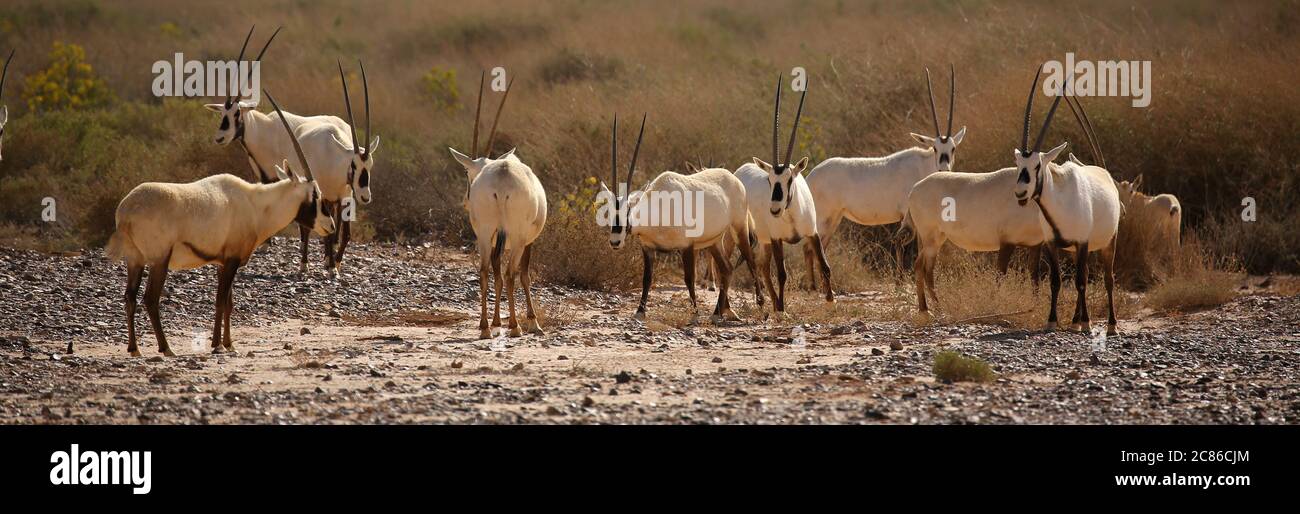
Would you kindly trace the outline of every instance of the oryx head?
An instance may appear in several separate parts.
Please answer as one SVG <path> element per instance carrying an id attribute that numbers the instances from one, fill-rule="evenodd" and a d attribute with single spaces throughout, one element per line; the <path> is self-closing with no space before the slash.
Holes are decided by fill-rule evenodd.
<path id="1" fill-rule="evenodd" d="M 1014 193 L 1019 205 L 1026 205 L 1029 200 L 1036 200 L 1041 196 L 1044 186 L 1044 180 L 1051 171 L 1047 168 L 1058 157 L 1068 144 L 1067 142 L 1045 152 L 1040 152 L 1041 145 L 1057 108 L 1065 93 L 1066 86 L 1063 84 L 1054 101 L 1031 149 L 1028 144 L 1033 102 L 1037 89 L 1038 80 L 1041 74 L 1042 66 L 1040 65 L 1030 89 L 1026 107 L 1020 148 L 1014 150 L 1015 165 L 1019 172 Z"/>
<path id="2" fill-rule="evenodd" d="M 3 88 L 7 74 L 7 70 L 16 50 L 16 49 L 10 51 L 11 52 L 5 62 L 3 72 L 0 72 L 0 101 L 2 101 L 3 95 Z M 2 146 L 3 137 L 5 125 L 7 124 L 8 114 L 7 108 L 4 104 L 0 103 L 0 146 Z M 0 159 L 2 159 L 2 155 L 0 155 Z"/>
<path id="3" fill-rule="evenodd" d="M 602 192 L 607 193 L 612 200 L 612 219 L 610 225 L 610 244 L 613 249 L 617 250 L 623 247 L 631 232 L 631 224 L 629 218 L 631 214 L 631 201 L 633 197 L 631 180 L 639 154 L 639 150 L 643 139 L 645 124 L 647 115 L 643 115 L 637 141 L 627 173 L 626 188 L 621 198 L 618 191 L 610 191 L 609 187 L 602 180 L 601 185 Z M 618 175 L 617 114 L 615 114 L 613 122 L 611 142 L 611 177 L 614 188 L 618 187 Z"/>
<path id="4" fill-rule="evenodd" d="M 323 202 L 321 193 L 298 140 L 273 97 L 264 89 L 263 93 L 270 100 L 293 144 L 298 160 L 302 165 L 305 172 L 305 177 L 297 175 L 287 159 L 275 168 L 279 174 L 287 176 L 299 194 L 299 208 L 294 221 L 304 227 L 308 227 L 320 236 L 327 236 L 335 232 L 336 228 L 333 213 L 327 202 Z"/>
<path id="5" fill-rule="evenodd" d="M 475 114 L 475 119 L 472 140 L 471 155 L 467 155 L 452 148 L 448 148 L 454 159 L 464 167 L 467 173 L 467 183 L 464 201 L 468 208 L 469 187 L 484 167 L 492 161 L 504 159 L 518 159 L 514 155 L 515 149 L 510 150 L 495 159 L 491 158 L 490 154 L 495 137 L 497 125 L 506 100 L 513 84 L 513 76 L 507 85 L 492 124 L 486 146 L 482 150 L 482 155 L 479 154 L 479 132 L 485 72 L 481 72 L 480 85 Z"/>
<path id="6" fill-rule="evenodd" d="M 771 194 L 770 213 L 775 217 L 780 216 L 789 205 L 793 196 L 791 192 L 795 177 L 805 169 L 809 160 L 806 156 L 793 164 L 789 162 L 796 140 L 798 127 L 807 90 L 806 84 L 801 96 L 794 124 L 787 147 L 785 161 L 782 162 L 778 147 L 780 103 L 783 77 L 779 76 L 777 80 L 772 146 L 773 154 L 773 163 L 768 163 L 754 156 L 753 162 L 767 172 L 769 187 Z"/>
<path id="7" fill-rule="evenodd" d="M 206 104 L 205 108 L 221 114 L 221 122 L 213 140 L 216 144 L 224 146 L 235 140 L 243 138 L 247 111 L 257 108 L 256 100 L 241 100 L 232 89 L 227 95 L 223 103 L 211 104 Z M 243 60 L 248 43 L 255 29 L 255 24 L 247 35 L 235 64 L 235 85 L 240 82 L 238 76 L 240 64 Z M 265 52 L 280 30 L 279 27 L 266 42 L 254 62 L 260 62 Z"/>
<path id="8" fill-rule="evenodd" d="M 955 158 L 955 150 L 962 141 L 966 130 L 965 125 L 954 135 L 952 131 L 955 102 L 955 68 L 950 64 L 950 101 L 946 132 L 940 132 L 929 71 L 926 67 L 926 78 L 935 136 L 931 137 L 910 132 L 911 137 L 919 143 L 931 147 L 936 154 L 938 171 L 952 171 Z"/>
<path id="9" fill-rule="evenodd" d="M 366 137 L 371 139 L 369 145 L 363 147 L 356 144 L 358 140 L 355 121 L 353 115 L 345 76 L 340 60 L 338 64 L 339 72 L 342 83 L 349 128 L 351 132 L 351 145 L 335 140 L 344 147 L 350 146 L 353 154 L 348 171 L 348 182 L 352 189 L 357 200 L 364 204 L 370 203 L 372 199 L 370 187 L 371 172 L 375 163 L 374 155 L 379 146 L 379 137 L 372 134 L 370 125 L 371 117 L 368 90 L 368 84 L 363 64 L 358 61 L 363 81 L 363 93 L 365 105 L 366 125 Z"/>

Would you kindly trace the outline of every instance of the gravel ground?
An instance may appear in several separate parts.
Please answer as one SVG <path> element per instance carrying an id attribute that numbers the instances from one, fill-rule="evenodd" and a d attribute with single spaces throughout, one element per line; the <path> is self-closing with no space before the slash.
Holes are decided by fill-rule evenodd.
<path id="1" fill-rule="evenodd" d="M 629 319 L 637 297 L 537 286 L 537 302 L 553 315 L 545 336 L 477 341 L 477 276 L 463 251 L 428 246 L 352 245 L 342 278 L 332 282 L 315 273 L 300 281 L 296 276 L 296 240 L 277 238 L 263 247 L 236 280 L 235 355 L 208 355 L 215 273 L 211 268 L 171 274 L 162 314 L 176 358 L 157 357 L 155 339 L 141 319 L 143 359 L 126 356 L 121 296 L 125 272 L 96 253 L 56 256 L 0 248 L 0 405 L 0 423 L 1044 423 L 1294 423 L 1300 413 L 1300 298 L 1252 294 L 1213 310 L 1170 317 L 1151 316 L 1122 322 L 1123 336 L 1110 338 L 1101 352 L 1082 334 L 1027 332 L 986 325 L 916 327 L 904 322 L 865 322 L 804 326 L 804 341 L 792 336 L 790 325 L 749 322 L 717 327 L 706 324 L 678 329 L 652 321 L 648 325 Z M 998 375 L 989 383 L 941 383 L 930 371 L 935 353 L 949 349 L 986 360 Z M 657 301 L 676 293 L 665 287 Z M 70 340 L 77 352 L 62 354 Z"/>

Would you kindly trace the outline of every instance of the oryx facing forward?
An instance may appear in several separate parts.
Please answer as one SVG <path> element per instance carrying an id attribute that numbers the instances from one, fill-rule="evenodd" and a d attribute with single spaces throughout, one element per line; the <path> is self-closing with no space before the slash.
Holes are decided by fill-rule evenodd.
<path id="1" fill-rule="evenodd" d="M 758 245 L 758 269 L 763 275 L 762 279 L 773 302 L 774 312 L 779 315 L 785 312 L 784 294 L 787 275 L 782 246 L 787 243 L 794 244 L 806 239 L 816 258 L 815 264 L 823 277 L 825 298 L 829 303 L 834 301 L 829 265 L 824 254 L 813 195 L 802 173 L 810 160 L 806 156 L 795 163 L 790 163 L 807 90 L 806 85 L 802 93 L 783 162 L 779 150 L 779 120 L 782 78 L 778 76 L 775 104 L 772 145 L 773 163 L 768 163 L 754 156 L 753 162 L 742 165 L 735 173 L 745 187 L 747 208 L 754 224 L 754 232 Z M 778 287 L 773 287 L 770 268 L 772 260 L 776 261 Z"/>
<path id="2" fill-rule="evenodd" d="M 532 170 L 510 151 L 495 160 L 489 157 L 498 119 L 513 81 L 506 87 L 488 141 L 480 157 L 478 143 L 479 115 L 481 111 L 483 83 L 481 79 L 470 157 L 450 147 L 451 154 L 467 171 L 469 180 L 465 201 L 480 258 L 480 339 L 492 337 L 487 315 L 488 279 L 495 277 L 495 306 L 491 326 L 500 326 L 499 310 L 502 292 L 501 260 L 506 258 L 504 280 L 509 309 L 509 335 L 516 338 L 522 335 L 515 308 L 515 280 L 518 279 L 524 291 L 526 310 L 525 328 L 532 333 L 540 335 L 544 333 L 536 314 L 531 294 L 531 277 L 529 269 L 532 246 L 544 227 L 547 215 L 547 198 L 542 185 Z"/>
<path id="3" fill-rule="evenodd" d="M 842 220 L 846 217 L 854 223 L 870 226 L 901 222 L 906 215 L 908 194 L 918 181 L 936 172 L 953 170 L 956 149 L 963 140 L 966 132 L 965 125 L 955 135 L 952 131 L 955 106 L 955 67 L 950 65 L 950 98 L 946 132 L 941 132 L 928 67 L 925 74 L 934 131 L 933 137 L 910 132 L 911 137 L 923 146 L 905 149 L 883 157 L 859 158 L 834 157 L 821 162 L 808 174 L 807 181 L 812 192 L 818 217 L 817 223 L 823 247 L 828 246 Z M 815 288 L 816 270 L 814 248 L 805 244 L 804 253 L 809 271 L 809 287 Z M 900 271 L 904 242 L 895 245 L 895 255 Z"/>
<path id="4" fill-rule="evenodd" d="M 128 331 L 128 353 L 139 357 L 135 327 L 136 299 L 142 277 L 147 266 L 149 279 L 144 302 L 162 354 L 172 356 L 160 318 L 160 301 L 168 271 L 172 269 L 190 269 L 216 263 L 219 268 L 212 346 L 214 354 L 234 350 L 230 330 L 230 316 L 233 309 L 232 285 L 238 270 L 264 241 L 294 221 L 324 236 L 335 231 L 334 219 L 323 202 L 310 166 L 304 166 L 305 178 L 298 177 L 288 160 L 282 160 L 283 168 L 276 170 L 289 178 L 269 184 L 252 184 L 229 174 L 214 175 L 188 184 L 145 183 L 134 188 L 120 203 L 116 212 L 116 230 L 108 243 L 107 254 L 111 259 L 123 259 L 127 267 L 125 302 Z M 300 162 L 307 162 L 300 147 L 294 146 Z M 281 116 L 281 123 L 287 135 L 293 132 Z M 274 98 L 264 92 L 274 105 Z"/>
<path id="5" fill-rule="evenodd" d="M 642 248 L 643 260 L 642 293 L 634 319 L 645 320 L 656 254 L 660 252 L 680 252 L 685 280 L 691 303 L 691 320 L 695 318 L 697 305 L 694 282 L 696 268 L 695 259 L 698 251 L 708 249 L 718 271 L 718 299 L 711 318 L 714 323 L 741 320 L 729 304 L 729 288 L 732 269 L 722 250 L 724 239 L 728 234 L 736 241 L 748 241 L 752 222 L 745 206 L 745 188 L 738 178 L 727 170 L 719 168 L 704 169 L 687 176 L 666 170 L 639 191 L 633 192 L 631 183 L 644 133 L 645 119 L 644 115 L 629 167 L 625 188 L 621 195 L 602 182 L 600 194 L 610 200 L 601 211 L 610 213 L 610 245 L 615 250 L 621 249 L 632 236 L 637 237 Z M 674 200 L 682 210 L 687 202 L 695 205 L 696 227 L 686 227 L 686 217 L 663 212 L 661 198 L 671 210 Z M 618 188 L 617 139 L 617 116 L 614 117 L 611 141 L 611 171 L 614 187 Z M 754 259 L 749 245 L 740 243 L 739 248 L 752 275 L 756 277 Z M 666 218 L 676 218 L 680 223 L 664 222 Z"/>

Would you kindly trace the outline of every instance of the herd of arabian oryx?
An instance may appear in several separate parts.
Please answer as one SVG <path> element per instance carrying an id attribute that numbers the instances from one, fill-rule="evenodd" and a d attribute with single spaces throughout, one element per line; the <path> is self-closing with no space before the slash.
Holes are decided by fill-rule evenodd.
<path id="1" fill-rule="evenodd" d="M 732 253 L 738 248 L 755 282 L 755 300 L 764 305 L 764 285 L 775 315 L 785 316 L 784 245 L 802 242 L 814 287 L 818 278 L 827 302 L 834 302 L 830 268 L 823 250 L 843 218 L 866 226 L 901 222 L 919 245 L 914 267 L 918 310 L 928 314 L 927 292 L 934 302 L 934 267 L 945 240 L 968 251 L 997 251 L 1002 273 L 1015 246 L 1030 248 L 1036 264 L 1043 249 L 1050 266 L 1051 300 L 1048 329 L 1058 327 L 1056 307 L 1060 286 L 1059 249 L 1075 253 L 1078 300 L 1071 329 L 1091 330 L 1086 301 L 1089 253 L 1099 251 L 1108 297 L 1107 333 L 1117 333 L 1113 301 L 1115 244 L 1121 212 L 1126 208 L 1165 213 L 1160 230 L 1177 241 L 1181 206 L 1170 194 L 1149 198 L 1137 191 L 1138 181 L 1117 183 L 1108 169 L 1084 107 L 1062 85 L 1030 147 L 1031 117 L 1041 66 L 1027 96 L 1022 135 L 1011 167 L 984 173 L 953 173 L 955 154 L 967 131 L 952 132 L 956 70 L 951 70 L 947 131 L 941 131 L 928 69 L 925 73 L 935 135 L 910 134 L 920 145 L 882 157 L 829 158 L 807 172 L 809 157 L 791 162 L 807 87 L 803 89 L 784 157 L 779 148 L 782 78 L 776 83 L 771 162 L 756 158 L 734 170 L 690 166 L 690 175 L 665 171 L 634 192 L 631 186 L 647 118 L 643 116 L 623 187 L 616 193 L 602 183 L 602 192 L 612 203 L 608 242 L 616 250 L 638 237 L 644 260 L 642 292 L 635 317 L 643 320 L 657 252 L 680 252 L 693 311 L 696 257 L 705 254 L 719 291 L 712 321 L 740 320 L 728 303 Z M 339 64 L 347 121 L 330 115 L 303 116 L 285 112 L 267 90 L 275 114 L 258 112 L 256 102 L 228 96 L 223 103 L 205 106 L 222 116 L 215 144 L 239 143 L 259 184 L 226 173 L 186 183 L 141 183 L 120 201 L 106 254 L 127 264 L 125 303 L 130 355 L 140 356 L 135 325 L 138 289 L 148 269 L 144 303 L 161 353 L 171 356 L 158 309 L 168 271 L 217 264 L 219 278 L 212 342 L 213 353 L 233 351 L 230 322 L 236 273 L 262 243 L 294 222 L 301 228 L 301 273 L 306 272 L 308 232 L 323 236 L 327 273 L 336 274 L 349 239 L 350 221 L 342 215 L 345 197 L 367 204 L 379 138 L 371 132 L 368 86 L 360 63 L 368 145 L 360 146 L 343 67 Z M 448 149 L 467 172 L 468 185 L 464 199 L 480 256 L 480 338 L 491 338 L 487 306 L 489 281 L 495 279 L 493 326 L 499 326 L 503 267 L 510 337 L 523 335 L 515 306 L 515 279 L 520 280 L 526 304 L 522 328 L 542 334 L 530 290 L 529 256 L 547 218 L 547 198 L 542 183 L 513 149 L 493 158 L 489 153 L 510 86 L 505 89 L 484 148 L 478 147 L 483 85 L 481 77 L 470 154 Z M 700 228 L 641 223 L 630 213 L 653 191 L 703 196 Z M 1068 144 L 1042 149 L 1049 125 L 1063 97 L 1078 121 L 1100 166 L 1085 164 L 1071 154 L 1063 164 L 1054 163 Z M 611 139 L 611 180 L 618 185 L 618 120 L 615 114 Z M 954 205 L 973 215 L 947 216 L 943 210 Z M 249 31 L 238 58 L 242 62 L 253 32 Z M 0 104 L 0 136 L 8 111 Z M 773 286 L 770 267 L 775 260 L 777 284 Z M 274 33 L 254 60 L 261 61 Z"/>

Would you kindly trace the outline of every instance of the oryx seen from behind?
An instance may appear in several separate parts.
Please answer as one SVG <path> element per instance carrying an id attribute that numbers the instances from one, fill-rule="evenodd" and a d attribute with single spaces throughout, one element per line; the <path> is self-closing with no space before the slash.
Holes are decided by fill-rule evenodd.
<path id="1" fill-rule="evenodd" d="M 642 293 L 634 319 L 645 320 L 656 255 L 660 252 L 679 252 L 682 259 L 684 277 L 691 303 L 691 320 L 695 318 L 697 304 L 694 283 L 696 267 L 695 258 L 699 250 L 709 250 L 718 271 L 718 298 L 711 319 L 714 323 L 741 320 L 729 304 L 729 288 L 732 269 L 722 251 L 724 238 L 729 234 L 736 241 L 749 241 L 751 221 L 745 205 L 745 189 L 739 179 L 727 170 L 719 168 L 703 169 L 688 176 L 665 170 L 641 190 L 632 192 L 632 179 L 644 134 L 646 116 L 644 116 L 622 191 L 612 191 L 602 180 L 601 195 L 609 199 L 604 212 L 609 212 L 610 244 L 614 250 L 620 250 L 632 236 L 638 238 L 643 254 Z M 618 169 L 617 118 L 615 114 L 611 139 L 611 176 L 614 188 L 618 188 Z M 685 218 L 666 211 L 685 208 L 689 202 L 694 210 L 696 225 L 688 228 Z M 752 275 L 756 276 L 753 255 L 747 243 L 739 246 Z"/>
<path id="2" fill-rule="evenodd" d="M 0 160 L 2 160 L 2 147 L 4 131 L 8 120 L 8 112 L 7 107 L 3 102 L 3 94 L 5 81 L 7 77 L 7 73 L 9 66 L 17 49 L 12 49 L 5 62 L 2 73 L 0 71 Z"/>
<path id="3" fill-rule="evenodd" d="M 270 237 L 295 221 L 323 236 L 335 230 L 334 220 L 321 198 L 322 194 L 315 181 L 310 165 L 303 166 L 305 177 L 300 177 L 286 159 L 276 170 L 288 179 L 268 184 L 252 184 L 230 174 L 215 175 L 190 183 L 144 183 L 133 189 L 120 203 L 116 212 L 116 230 L 108 244 L 107 253 L 110 258 L 124 260 L 128 269 L 125 298 L 129 354 L 139 356 L 135 327 L 136 297 L 146 267 L 148 274 L 145 303 L 161 354 L 173 356 L 163 330 L 159 307 L 168 270 L 196 268 L 215 263 L 219 268 L 212 345 L 214 353 L 234 350 L 230 329 L 230 316 L 233 310 L 232 286 L 239 268 L 247 263 L 254 250 Z M 307 162 L 300 146 L 294 145 L 299 162 Z M 282 129 L 289 135 L 293 132 L 281 114 Z M 274 106 L 274 99 L 264 91 Z"/>
<path id="4" fill-rule="evenodd" d="M 547 200 L 545 190 L 533 171 L 516 156 L 513 149 L 497 159 L 488 157 L 496 130 L 495 119 L 487 145 L 479 154 L 478 135 L 482 98 L 482 85 L 481 81 L 470 157 L 450 147 L 449 152 L 466 170 L 469 180 L 465 202 L 480 258 L 480 339 L 491 338 L 490 326 L 500 326 L 499 310 L 502 293 L 502 263 L 504 259 L 504 281 L 509 310 L 509 337 L 520 337 L 522 333 L 515 306 L 515 280 L 519 281 L 524 293 L 526 308 L 525 328 L 532 333 L 540 335 L 544 333 L 536 314 L 531 292 L 531 277 L 529 267 L 533 244 L 544 228 L 547 216 Z M 491 325 L 487 318 L 488 283 L 495 276 L 495 306 Z M 513 82 L 507 86 L 496 116 L 497 121 Z"/>
<path id="5" fill-rule="evenodd" d="M 790 163 L 807 90 L 806 85 L 802 93 L 783 162 L 779 150 L 779 122 L 782 78 L 778 77 L 774 113 L 772 146 L 773 162 L 769 163 L 754 156 L 753 162 L 742 165 L 735 173 L 745 187 L 747 208 L 754 224 L 753 232 L 758 244 L 758 268 L 769 295 L 773 300 L 774 311 L 779 315 L 785 312 L 784 292 L 787 276 L 783 248 L 785 243 L 796 244 L 806 239 L 816 259 L 813 265 L 822 273 L 826 301 L 834 302 L 829 266 L 823 251 L 813 194 L 802 173 L 810 160 L 806 156 L 794 163 Z M 773 288 L 770 266 L 775 259 L 778 286 Z"/>
<path id="6" fill-rule="evenodd" d="M 946 131 L 941 132 L 928 67 L 926 71 L 926 82 L 933 125 L 933 136 L 909 133 L 921 146 L 908 148 L 883 157 L 832 157 L 818 164 L 806 177 L 812 193 L 818 216 L 817 224 L 823 246 L 828 246 L 843 218 L 862 225 L 871 226 L 902 222 L 907 210 L 907 198 L 914 184 L 937 171 L 952 171 L 957 147 L 963 141 L 966 130 L 965 126 L 953 134 L 953 124 L 955 105 L 955 67 L 950 66 L 950 97 Z M 809 271 L 809 287 L 815 288 L 816 270 L 814 248 L 805 244 L 804 253 Z M 900 270 L 904 243 L 896 242 L 895 256 Z"/>

